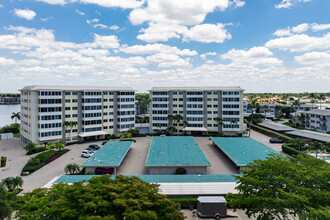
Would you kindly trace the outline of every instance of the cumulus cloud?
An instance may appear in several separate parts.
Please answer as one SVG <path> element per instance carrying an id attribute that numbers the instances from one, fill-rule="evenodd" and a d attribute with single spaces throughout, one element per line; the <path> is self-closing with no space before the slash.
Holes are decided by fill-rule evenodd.
<path id="1" fill-rule="evenodd" d="M 203 24 L 194 26 L 188 30 L 188 31 L 183 34 L 183 41 L 197 41 L 206 43 L 210 43 L 214 42 L 218 43 L 222 43 L 227 39 L 231 39 L 231 35 L 228 33 L 226 29 L 224 29 L 225 25 L 220 23 L 215 25 L 213 24 Z"/>
<path id="2" fill-rule="evenodd" d="M 15 60 L 11 59 L 7 59 L 3 57 L 0 57 L 0 66 L 5 66 L 14 65 L 15 64 Z"/>
<path id="3" fill-rule="evenodd" d="M 46 21 L 47 21 L 51 19 L 53 19 L 52 15 L 51 17 L 41 18 L 40 19 L 40 20 L 45 22 Z"/>
<path id="4" fill-rule="evenodd" d="M 317 31 L 321 31 L 325 30 L 330 29 L 330 24 L 320 24 L 315 23 L 311 24 L 311 29 L 316 32 Z"/>
<path id="5" fill-rule="evenodd" d="M 116 25 L 109 26 L 102 24 L 94 24 L 93 27 L 96 28 L 106 29 L 113 30 L 118 30 L 120 27 Z"/>
<path id="6" fill-rule="evenodd" d="M 292 31 L 298 33 L 300 33 L 305 31 L 309 29 L 309 24 L 305 23 L 298 25 L 292 28 Z"/>
<path id="7" fill-rule="evenodd" d="M 275 8 L 279 9 L 284 8 L 290 8 L 296 4 L 302 2 L 308 2 L 313 0 L 281 0 L 281 2 L 279 4 L 275 5 Z"/>
<path id="8" fill-rule="evenodd" d="M 148 44 L 146 45 L 137 45 L 126 47 L 121 48 L 120 51 L 121 51 L 128 54 L 145 55 L 146 54 L 155 54 L 159 53 L 168 54 L 173 54 L 183 56 L 193 56 L 197 55 L 197 52 L 193 50 L 193 51 L 186 49 L 181 50 L 176 47 L 172 47 L 168 45 L 162 44 Z"/>
<path id="9" fill-rule="evenodd" d="M 313 50 L 318 49 L 325 49 L 330 48 L 330 32 L 320 37 L 316 36 L 309 36 L 305 34 L 288 36 L 289 37 L 283 37 L 270 40 L 265 44 L 266 47 L 271 48 L 283 50 L 288 50 L 292 52 L 301 52 Z"/>
<path id="10" fill-rule="evenodd" d="M 216 52 L 207 52 L 209 53 L 202 54 L 200 55 L 201 59 L 205 60 L 206 58 L 206 56 L 216 56 L 217 55 Z"/>
<path id="11" fill-rule="evenodd" d="M 85 21 L 89 24 L 94 23 L 96 23 L 100 20 L 96 18 L 93 19 L 90 19 Z"/>
<path id="12" fill-rule="evenodd" d="M 144 7 L 134 9 L 130 14 L 129 17 L 130 22 L 134 25 L 140 25 L 148 21 L 148 27 L 140 30 L 143 34 L 137 36 L 138 39 L 151 43 L 161 41 L 166 41 L 171 38 L 179 38 L 188 31 L 188 26 L 196 26 L 196 28 L 192 27 L 192 31 L 185 37 L 185 40 L 193 39 L 197 40 L 201 39 L 203 43 L 207 41 L 201 35 L 201 33 L 195 33 L 202 28 L 207 28 L 207 26 L 197 26 L 204 22 L 206 15 L 217 10 L 222 11 L 226 10 L 231 4 L 235 4 L 238 8 L 244 5 L 242 1 L 216 0 L 205 1 L 203 0 L 179 0 L 181 1 L 171 0 L 166 1 L 158 0 L 148 0 L 148 4 Z M 219 32 L 220 27 L 217 27 L 217 33 L 222 35 L 212 42 L 220 42 L 223 40 L 218 40 L 223 35 L 223 31 Z"/>
<path id="13" fill-rule="evenodd" d="M 14 12 L 16 16 L 17 16 L 24 19 L 29 20 L 33 20 L 36 15 L 37 14 L 33 11 L 29 9 L 17 9 L 15 8 Z"/>
<path id="14" fill-rule="evenodd" d="M 300 56 L 295 56 L 294 59 L 296 62 L 302 65 L 313 65 L 322 66 L 326 65 L 326 66 L 330 67 L 330 53 L 328 52 L 308 52 L 310 53 L 306 53 Z"/>

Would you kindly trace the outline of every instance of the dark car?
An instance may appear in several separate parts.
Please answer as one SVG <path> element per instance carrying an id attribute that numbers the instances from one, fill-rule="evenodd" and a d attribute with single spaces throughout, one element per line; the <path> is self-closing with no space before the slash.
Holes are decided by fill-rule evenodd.
<path id="1" fill-rule="evenodd" d="M 101 149 L 100 148 L 100 146 L 96 145 L 89 145 L 89 148 L 97 150 Z"/>
<path id="2" fill-rule="evenodd" d="M 277 138 L 272 138 L 268 141 L 271 143 L 284 143 L 284 141 Z"/>

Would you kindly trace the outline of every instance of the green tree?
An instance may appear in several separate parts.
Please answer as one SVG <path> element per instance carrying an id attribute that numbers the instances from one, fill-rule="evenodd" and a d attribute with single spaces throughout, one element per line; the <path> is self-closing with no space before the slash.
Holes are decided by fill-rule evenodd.
<path id="1" fill-rule="evenodd" d="M 175 219 L 179 220 L 184 218 L 183 214 L 177 210 L 177 204 L 169 199 L 164 195 L 158 193 L 159 189 L 158 185 L 145 182 L 137 177 L 116 176 L 113 180 L 109 175 L 103 175 L 98 177 L 94 177 L 87 181 L 78 182 L 71 185 L 61 183 L 53 185 L 50 189 L 38 189 L 19 197 L 17 211 L 15 217 L 19 219 L 116 219 L 120 220 L 125 218 L 129 220 L 132 219 L 158 219 L 160 220 Z"/>
<path id="2" fill-rule="evenodd" d="M 170 115 L 169 113 L 168 117 L 169 125 L 172 126 L 174 118 L 174 115 Z"/>
<path id="3" fill-rule="evenodd" d="M 313 109 L 313 105 L 315 102 L 316 97 L 317 99 L 317 94 L 315 93 L 310 93 L 308 96 L 308 98 L 311 98 L 312 107 Z"/>
<path id="4" fill-rule="evenodd" d="M 177 114 L 173 116 L 173 120 L 177 122 L 179 125 L 180 122 L 183 118 L 183 116 L 179 114 Z"/>
<path id="5" fill-rule="evenodd" d="M 300 120 L 303 126 L 305 126 L 306 119 L 306 115 L 303 113 L 301 113 L 297 116 L 296 116 L 298 120 Z"/>
<path id="6" fill-rule="evenodd" d="M 256 98 L 253 98 L 249 99 L 249 101 L 248 108 L 252 109 L 252 114 L 249 116 L 251 116 L 250 120 L 249 131 L 249 138 L 251 134 L 251 128 L 253 121 L 253 119 L 255 111 L 260 108 L 260 104 L 258 103 L 258 99 Z"/>
<path id="7" fill-rule="evenodd" d="M 266 116 L 266 115 L 269 110 L 269 106 L 268 105 L 264 105 L 263 107 L 262 105 L 262 108 L 264 112 L 265 118 Z"/>
<path id="8" fill-rule="evenodd" d="M 185 120 L 183 120 L 184 134 L 185 136 L 186 133 L 185 128 L 189 126 L 189 122 Z"/>
<path id="9" fill-rule="evenodd" d="M 169 126 L 166 130 L 168 131 L 171 136 L 178 131 L 177 130 L 174 126 Z"/>
<path id="10" fill-rule="evenodd" d="M 128 134 L 129 132 L 133 138 L 134 137 L 138 135 L 139 133 L 140 132 L 136 129 L 131 128 L 128 130 Z"/>
<path id="11" fill-rule="evenodd" d="M 142 119 L 141 123 L 146 123 L 145 120 L 145 115 L 149 105 L 151 103 L 151 99 L 149 98 L 149 94 L 147 93 L 143 93 L 145 94 L 137 94 L 136 93 L 135 98 L 137 101 L 137 105 L 138 115 L 143 115 L 143 121 Z"/>
<path id="12" fill-rule="evenodd" d="M 237 125 L 237 121 L 235 120 L 231 120 L 230 123 L 232 128 L 232 132 L 234 127 L 233 125 Z"/>
<path id="13" fill-rule="evenodd" d="M 59 142 L 55 144 L 55 147 L 58 151 L 64 149 L 65 145 L 64 143 L 60 142 Z"/>
<path id="14" fill-rule="evenodd" d="M 15 119 L 15 123 L 17 123 L 17 120 L 20 120 L 20 112 L 14 113 L 16 112 L 12 112 L 11 119 Z"/>
<path id="15" fill-rule="evenodd" d="M 223 129 L 223 127 L 224 124 L 222 118 L 218 117 L 215 118 L 215 119 L 218 125 L 218 130 L 219 134 L 218 134 L 220 137 Z"/>
<path id="16" fill-rule="evenodd" d="M 293 106 L 284 106 L 281 108 L 281 112 L 288 118 L 290 117 L 290 113 L 293 113 L 295 110 L 291 107 Z"/>
<path id="17" fill-rule="evenodd" d="M 297 139 L 292 139 L 290 142 L 290 143 L 292 146 L 294 148 L 300 151 L 301 151 L 304 146 L 306 145 L 306 141 L 304 139 L 296 138 Z"/>
<path id="18" fill-rule="evenodd" d="M 13 208 L 11 206 L 9 201 L 8 200 L 8 194 L 6 190 L 4 185 L 0 184 L 0 220 L 9 219 L 10 219 L 11 215 L 12 211 L 13 213 Z"/>
<path id="19" fill-rule="evenodd" d="M 65 173 L 68 174 L 68 173 L 71 174 L 79 173 L 80 171 L 80 166 L 78 164 L 74 163 L 70 164 L 67 164 L 65 168 Z"/>
<path id="20" fill-rule="evenodd" d="M 326 100 L 326 96 L 324 94 L 320 94 L 318 97 L 320 103 L 320 107 L 321 109 L 322 101 Z"/>
<path id="21" fill-rule="evenodd" d="M 291 104 L 293 105 L 291 105 L 295 112 L 295 116 L 296 118 L 297 108 L 300 107 L 301 107 L 300 99 L 296 100 Z"/>
<path id="22" fill-rule="evenodd" d="M 9 192 L 13 191 L 19 187 L 22 187 L 23 183 L 23 179 L 21 177 L 17 176 L 15 177 L 7 177 L 3 179 L 1 183 L 7 188 Z"/>
<path id="23" fill-rule="evenodd" d="M 28 143 L 24 148 L 27 152 L 28 154 L 32 153 L 35 148 L 36 148 L 36 144 L 31 142 L 32 143 Z"/>
<path id="24" fill-rule="evenodd" d="M 238 184 L 236 188 L 239 194 L 228 194 L 226 198 L 230 206 L 235 209 L 243 209 L 249 217 L 256 215 L 258 219 L 287 219 L 291 216 L 301 219 L 330 219 L 330 165 L 324 161 L 308 156 L 304 157 L 301 155 L 295 158 L 290 158 L 283 155 L 274 154 L 266 160 L 257 160 L 252 163 L 248 164 L 247 169 L 241 170 L 244 176 L 237 176 Z"/>

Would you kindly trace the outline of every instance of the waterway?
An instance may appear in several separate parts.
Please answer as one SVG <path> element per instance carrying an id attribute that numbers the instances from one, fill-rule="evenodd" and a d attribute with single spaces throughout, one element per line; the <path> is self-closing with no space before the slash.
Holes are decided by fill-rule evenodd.
<path id="1" fill-rule="evenodd" d="M 15 123 L 15 119 L 11 119 L 12 112 L 14 112 L 16 113 L 20 111 L 20 106 L 19 104 L 17 105 L 0 105 L 0 128 L 10 124 Z"/>

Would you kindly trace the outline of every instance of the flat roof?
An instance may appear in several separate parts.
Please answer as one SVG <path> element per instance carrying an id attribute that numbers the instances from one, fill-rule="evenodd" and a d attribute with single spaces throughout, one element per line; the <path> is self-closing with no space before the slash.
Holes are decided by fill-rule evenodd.
<path id="1" fill-rule="evenodd" d="M 213 175 L 136 175 L 138 177 L 142 180 L 151 183 L 190 183 L 211 182 L 237 182 L 237 181 L 234 176 L 243 176 L 240 174 L 217 174 Z M 93 177 L 96 176 L 101 176 L 99 175 L 62 175 L 54 182 L 57 183 L 62 182 L 67 183 L 71 183 L 78 182 L 84 180 L 88 180 Z M 114 179 L 116 175 L 112 175 L 111 178 Z M 135 175 L 125 175 L 123 175 L 125 176 L 129 176 L 130 177 Z"/>
<path id="2" fill-rule="evenodd" d="M 33 85 L 29 86 L 26 86 L 20 90 L 18 91 L 25 90 L 30 90 L 34 91 L 43 90 L 56 90 L 75 91 L 94 90 L 109 91 L 137 91 L 130 87 L 111 87 L 93 86 L 67 86 L 49 85 Z"/>
<path id="3" fill-rule="evenodd" d="M 326 109 L 314 109 L 312 110 L 303 112 L 306 114 L 312 114 L 324 116 L 330 116 L 330 110 Z"/>
<path id="4" fill-rule="evenodd" d="M 245 137 L 224 138 L 220 137 L 211 137 L 211 139 L 229 158 L 238 166 L 245 166 L 249 163 L 253 162 L 255 160 L 260 159 L 264 160 L 271 153 L 279 153 L 271 148 L 251 138 Z"/>
<path id="5" fill-rule="evenodd" d="M 223 196 L 201 196 L 196 199 L 200 202 L 205 203 L 225 203 L 227 202 Z"/>
<path id="6" fill-rule="evenodd" d="M 320 141 L 323 142 L 330 142 L 330 135 L 325 133 L 318 132 L 306 130 L 296 130 L 294 131 L 290 131 L 285 133 L 287 134 L 297 136 L 304 138 L 307 138 Z"/>
<path id="7" fill-rule="evenodd" d="M 265 120 L 261 123 L 258 123 L 258 125 L 275 131 L 283 131 L 281 132 L 287 131 L 291 131 L 296 130 L 296 129 L 289 126 L 288 126 L 281 124 L 271 121 L 267 120 Z"/>
<path id="8" fill-rule="evenodd" d="M 145 166 L 151 167 L 156 166 L 156 167 L 163 166 L 210 166 L 210 163 L 192 136 L 166 136 L 164 137 L 153 137 L 151 143 L 146 161 Z"/>
<path id="9" fill-rule="evenodd" d="M 148 91 L 227 91 L 234 90 L 245 91 L 239 86 L 220 86 L 218 87 L 153 87 Z"/>
<path id="10" fill-rule="evenodd" d="M 119 166 L 129 150 L 133 142 L 134 141 L 108 141 L 107 143 L 96 152 L 87 160 L 81 165 L 84 167 L 117 167 Z"/>

